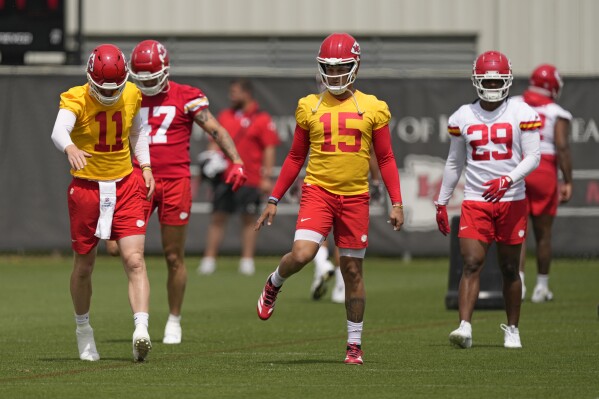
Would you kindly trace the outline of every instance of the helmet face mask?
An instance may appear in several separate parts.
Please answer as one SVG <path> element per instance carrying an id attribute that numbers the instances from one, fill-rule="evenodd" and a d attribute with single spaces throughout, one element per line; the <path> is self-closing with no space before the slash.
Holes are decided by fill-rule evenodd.
<path id="1" fill-rule="evenodd" d="M 110 44 L 104 44 L 95 48 L 90 55 L 88 61 L 86 70 L 90 95 L 103 105 L 113 105 L 120 99 L 129 75 L 125 57 L 119 48 Z"/>
<path id="2" fill-rule="evenodd" d="M 563 82 L 559 73 L 555 66 L 548 64 L 543 64 L 536 68 L 531 75 L 529 83 L 530 84 L 529 88 L 530 90 L 551 98 L 555 100 L 559 98 L 563 86 Z"/>
<path id="3" fill-rule="evenodd" d="M 144 95 L 153 96 L 158 94 L 168 89 L 168 78 L 170 66 L 170 62 L 167 50 L 160 42 L 153 40 L 146 40 L 141 42 L 133 49 L 129 65 L 131 79 L 138 87 Z"/>
<path id="4" fill-rule="evenodd" d="M 509 88 L 512 84 L 513 78 L 511 64 L 508 58 L 502 53 L 495 51 L 489 51 L 480 55 L 475 61 L 473 65 L 472 80 L 473 84 L 477 90 L 477 93 L 480 99 L 487 102 L 497 102 L 502 101 L 508 96 Z M 501 84 L 485 82 L 488 81 L 497 81 Z"/>
<path id="5" fill-rule="evenodd" d="M 332 95 L 340 95 L 346 92 L 349 86 L 353 84 L 356 79 L 360 61 L 360 47 L 358 43 L 351 35 L 344 33 L 333 33 L 326 38 L 322 43 L 317 58 L 318 66 L 321 82 Z"/>

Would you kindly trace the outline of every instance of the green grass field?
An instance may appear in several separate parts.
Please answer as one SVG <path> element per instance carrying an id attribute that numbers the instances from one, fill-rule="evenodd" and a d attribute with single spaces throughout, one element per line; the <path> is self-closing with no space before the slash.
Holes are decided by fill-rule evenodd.
<path id="1" fill-rule="evenodd" d="M 366 260 L 367 306 L 363 338 L 364 366 L 344 366 L 346 330 L 344 306 L 331 303 L 328 296 L 318 303 L 308 297 L 313 268 L 309 267 L 286 282 L 271 320 L 259 321 L 254 308 L 266 277 L 278 259 L 260 257 L 255 277 L 237 275 L 237 258 L 222 258 L 216 274 L 208 277 L 196 276 L 197 257 L 188 257 L 189 279 L 183 317 L 183 344 L 171 346 L 160 343 L 167 314 L 165 286 L 166 271 L 162 258 L 152 257 L 147 260 L 152 287 L 150 329 L 154 348 L 145 364 L 133 364 L 131 352 L 132 317 L 127 298 L 125 276 L 118 259 L 99 257 L 95 272 L 91 317 L 101 361 L 93 363 L 79 361 L 69 289 L 71 258 L 0 256 L 0 398 L 449 398 L 599 398 L 599 260 L 555 260 L 550 284 L 557 299 L 548 304 L 523 303 L 520 326 L 523 350 L 503 349 L 503 333 L 498 326 L 505 321 L 504 311 L 475 311 L 473 323 L 473 348 L 467 351 L 450 347 L 447 336 L 458 324 L 457 312 L 444 309 L 449 261 L 445 259 L 416 259 L 407 264 L 399 260 L 370 258 Z M 531 292 L 535 277 L 531 271 L 526 278 Z"/>

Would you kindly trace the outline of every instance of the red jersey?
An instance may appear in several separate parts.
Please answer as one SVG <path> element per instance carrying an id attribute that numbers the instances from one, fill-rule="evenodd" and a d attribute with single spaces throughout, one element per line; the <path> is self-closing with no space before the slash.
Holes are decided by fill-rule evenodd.
<path id="1" fill-rule="evenodd" d="M 262 162 L 265 148 L 278 145 L 280 142 L 275 126 L 269 114 L 259 109 L 258 104 L 254 102 L 247 113 L 231 109 L 227 109 L 221 112 L 218 116 L 218 120 L 223 127 L 228 131 L 234 142 L 238 152 L 244 163 L 244 167 L 247 177 L 246 186 L 256 187 L 260 186 Z M 231 164 L 224 175 L 228 174 L 233 165 Z"/>
<path id="2" fill-rule="evenodd" d="M 140 112 L 144 123 L 148 125 L 151 163 L 154 177 L 163 179 L 190 178 L 190 157 L 189 153 L 191 133 L 195 115 L 202 110 L 208 108 L 209 104 L 208 99 L 200 89 L 193 87 L 169 81 L 169 89 L 154 96 L 143 96 Z"/>

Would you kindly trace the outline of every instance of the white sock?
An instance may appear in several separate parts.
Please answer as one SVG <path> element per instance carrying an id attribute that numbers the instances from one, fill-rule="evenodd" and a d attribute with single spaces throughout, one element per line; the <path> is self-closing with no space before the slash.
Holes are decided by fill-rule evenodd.
<path id="1" fill-rule="evenodd" d="M 537 277 L 537 286 L 541 286 L 546 288 L 548 287 L 548 283 L 549 275 L 543 274 L 538 274 Z"/>
<path id="2" fill-rule="evenodd" d="M 339 266 L 335 267 L 335 281 L 336 287 L 345 287 L 343 277 L 341 271 Z"/>
<path id="3" fill-rule="evenodd" d="M 272 284 L 276 287 L 281 287 L 286 279 L 286 278 L 281 277 L 279 273 L 279 267 L 277 267 L 277 268 L 271 276 L 270 279 Z"/>
<path id="4" fill-rule="evenodd" d="M 520 271 L 519 273 L 522 284 L 523 285 L 524 285 L 525 279 L 525 275 L 523 271 Z"/>
<path id="5" fill-rule="evenodd" d="M 133 315 L 135 328 L 136 326 L 136 329 L 138 325 L 143 325 L 147 328 L 149 324 L 149 314 L 145 312 L 138 312 Z"/>
<path id="6" fill-rule="evenodd" d="M 213 257 L 203 257 L 201 261 L 201 267 L 203 267 L 214 268 L 216 264 L 216 259 Z"/>
<path id="7" fill-rule="evenodd" d="M 82 315 L 79 315 L 75 314 L 75 321 L 77 325 L 78 328 L 83 328 L 88 327 L 90 326 L 89 321 L 89 312 L 86 313 Z"/>
<path id="8" fill-rule="evenodd" d="M 250 268 L 254 268 L 254 259 L 249 257 L 245 257 L 247 258 L 241 258 L 240 261 L 240 265 L 239 263 L 240 268 L 246 268 L 244 267 Z M 212 257 L 211 259 L 213 259 Z"/>
<path id="9" fill-rule="evenodd" d="M 318 267 L 322 267 L 321 265 L 328 260 L 329 255 L 329 251 L 327 246 L 325 245 L 321 245 L 315 256 L 314 261 L 317 266 Z"/>
<path id="10" fill-rule="evenodd" d="M 350 343 L 354 344 L 361 345 L 361 338 L 363 326 L 363 322 L 355 323 L 348 320 L 347 323 L 348 338 L 347 342 Z"/>
<path id="11" fill-rule="evenodd" d="M 181 324 L 180 323 L 181 319 L 181 315 L 177 316 L 173 315 L 174 314 L 169 314 L 167 321 L 167 323 Z"/>

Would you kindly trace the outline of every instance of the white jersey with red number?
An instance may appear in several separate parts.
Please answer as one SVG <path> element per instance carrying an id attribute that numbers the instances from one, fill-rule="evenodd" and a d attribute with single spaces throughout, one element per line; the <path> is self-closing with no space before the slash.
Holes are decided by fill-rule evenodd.
<path id="1" fill-rule="evenodd" d="M 169 179 L 190 177 L 190 158 L 189 151 L 191 134 L 195 115 L 202 110 L 208 108 L 209 104 L 208 99 L 200 89 L 170 81 L 168 91 L 152 96 L 143 95 L 140 113 L 144 122 L 148 125 L 151 162 L 154 177 Z"/>
<path id="2" fill-rule="evenodd" d="M 559 118 L 565 119 L 569 121 L 572 119 L 572 114 L 554 102 L 552 102 L 545 104 L 536 106 L 528 104 L 539 114 L 541 120 L 540 139 L 541 139 L 540 146 L 541 154 L 555 155 L 556 153 L 554 133 L 555 131 L 555 124 Z M 513 100 L 520 101 L 524 101 L 523 96 L 516 96 Z"/>
<path id="3" fill-rule="evenodd" d="M 491 112 L 482 109 L 479 101 L 461 106 L 448 120 L 448 130 L 452 140 L 460 140 L 466 151 L 466 166 L 464 196 L 464 200 L 485 201 L 482 194 L 488 187 L 482 185 L 487 181 L 507 175 L 519 165 L 523 158 L 521 139 L 528 134 L 538 134 L 538 130 L 541 124 L 538 114 L 524 102 L 512 100 L 508 98 L 499 108 Z M 514 182 L 501 201 L 513 201 L 525 198 L 525 191 L 524 180 Z"/>

